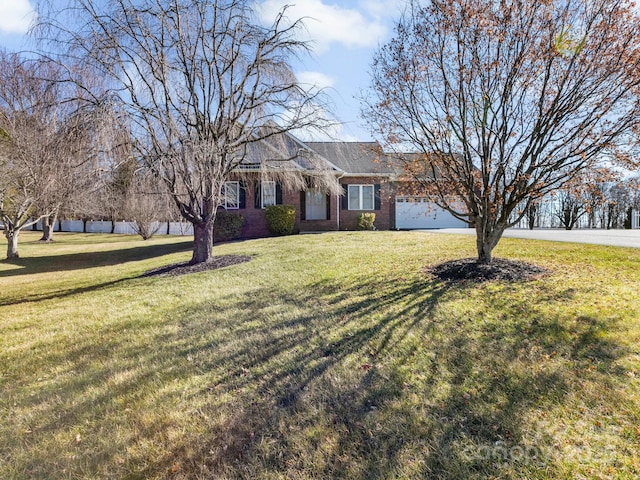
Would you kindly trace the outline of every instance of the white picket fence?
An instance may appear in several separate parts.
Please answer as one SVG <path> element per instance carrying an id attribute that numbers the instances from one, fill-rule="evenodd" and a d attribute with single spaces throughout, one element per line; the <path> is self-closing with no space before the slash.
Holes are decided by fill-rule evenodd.
<path id="1" fill-rule="evenodd" d="M 157 231 L 155 235 L 174 235 L 189 236 L 193 235 L 193 229 L 192 224 L 184 222 L 156 222 Z M 63 220 L 55 222 L 54 231 L 71 232 L 75 232 L 80 233 L 84 231 L 84 224 L 82 220 Z M 111 233 L 112 229 L 112 221 L 107 221 L 90 220 L 86 222 L 86 233 Z M 118 221 L 114 226 L 114 234 L 137 234 L 134 222 Z M 42 223 L 40 220 L 36 225 L 36 230 L 42 230 Z"/>

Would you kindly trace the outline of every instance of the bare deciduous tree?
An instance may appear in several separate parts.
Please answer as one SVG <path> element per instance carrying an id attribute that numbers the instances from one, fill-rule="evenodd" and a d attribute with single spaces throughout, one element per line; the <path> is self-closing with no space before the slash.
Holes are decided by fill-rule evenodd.
<path id="1" fill-rule="evenodd" d="M 168 202 L 169 198 L 167 194 L 165 185 L 151 172 L 139 164 L 133 172 L 124 195 L 122 213 L 123 218 L 132 222 L 134 230 L 145 240 L 152 238 L 164 225 L 160 221 L 167 221 L 171 216 L 171 209 L 172 205 Z"/>
<path id="2" fill-rule="evenodd" d="M 606 155 L 623 158 L 621 146 L 640 117 L 640 21 L 629 0 L 501 1 L 485 0 L 426 0 L 422 6 L 413 1 L 396 28 L 395 38 L 378 50 L 372 66 L 372 86 L 363 111 L 387 149 L 422 151 L 422 168 L 409 167 L 413 179 L 421 182 L 431 199 L 456 217 L 476 226 L 478 261 L 490 263 L 492 252 L 504 230 L 518 222 L 531 204 L 564 185 L 578 173 L 592 168 Z M 464 210 L 455 206 L 462 199 Z"/>
<path id="3" fill-rule="evenodd" d="M 631 180 L 620 180 L 614 183 L 610 183 L 607 187 L 604 199 L 602 228 L 610 229 L 631 228 L 631 211 L 633 207 L 633 184 Z"/>
<path id="4" fill-rule="evenodd" d="M 583 215 L 584 216 L 588 211 L 587 207 L 582 198 L 569 191 L 561 191 L 557 196 L 558 205 L 555 214 L 564 230 L 572 230 Z"/>
<path id="5" fill-rule="evenodd" d="M 61 80 L 63 72 L 53 63 L 22 59 L 19 55 L 0 52 L 0 129 L 2 137 L 4 159 L 0 165 L 2 181 L 0 188 L 0 217 L 4 225 L 4 233 L 8 241 L 7 258 L 18 257 L 18 240 L 20 231 L 43 218 L 54 219 L 64 202 L 81 190 L 77 167 L 86 161 L 93 114 L 78 110 L 77 103 L 64 101 L 69 98 Z M 44 234 L 46 241 L 50 239 L 50 230 Z M 52 222 L 47 222 L 47 226 L 52 226 Z"/>
<path id="6" fill-rule="evenodd" d="M 283 10 L 270 27 L 262 27 L 253 19 L 252 2 L 245 0 L 114 0 L 109 2 L 79 0 L 64 10 L 40 11 L 42 22 L 37 30 L 42 36 L 53 40 L 69 54 L 102 73 L 110 87 L 108 100 L 116 102 L 129 116 L 136 154 L 163 180 L 181 213 L 194 227 L 193 263 L 208 261 L 212 253 L 213 225 L 225 181 L 238 170 L 261 165 L 265 171 L 291 186 L 305 187 L 301 172 L 286 161 L 297 155 L 283 134 L 294 129 L 319 125 L 315 105 L 322 97 L 321 91 L 312 93 L 300 88 L 288 64 L 290 58 L 306 51 L 306 44 L 295 38 L 301 21 L 288 22 Z M 315 181 L 335 191 L 338 184 L 330 174 L 319 171 Z"/>
<path id="7" fill-rule="evenodd" d="M 530 230 L 534 229 L 537 223 L 539 223 L 540 207 L 540 202 L 530 202 L 525 212 L 525 216 L 527 221 L 527 225 Z"/>
<path id="8" fill-rule="evenodd" d="M 111 128 L 111 123 L 107 121 L 104 111 L 89 107 L 72 92 L 65 92 L 56 105 L 61 112 L 65 106 L 72 108 L 58 132 L 60 146 L 57 160 L 50 168 L 49 182 L 47 195 L 41 196 L 42 202 L 36 206 L 36 212 L 49 212 L 41 216 L 43 236 L 40 241 L 47 242 L 53 241 L 53 231 L 55 223 L 61 214 L 71 213 L 80 205 L 92 202 L 91 198 L 99 186 L 98 165 L 99 140 L 105 128 Z"/>

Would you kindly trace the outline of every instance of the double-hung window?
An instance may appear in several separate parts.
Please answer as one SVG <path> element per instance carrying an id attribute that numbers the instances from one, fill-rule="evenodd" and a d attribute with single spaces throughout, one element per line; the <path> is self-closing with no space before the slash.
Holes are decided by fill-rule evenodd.
<path id="1" fill-rule="evenodd" d="M 261 187 L 261 204 L 262 208 L 269 206 L 276 205 L 277 200 L 276 191 L 276 181 L 263 181 Z"/>
<path id="2" fill-rule="evenodd" d="M 374 194 L 374 185 L 348 185 L 348 210 L 374 210 L 375 203 Z"/>
<path id="3" fill-rule="evenodd" d="M 240 205 L 240 185 L 238 181 L 229 181 L 224 183 L 224 208 L 227 210 L 239 209 Z"/>

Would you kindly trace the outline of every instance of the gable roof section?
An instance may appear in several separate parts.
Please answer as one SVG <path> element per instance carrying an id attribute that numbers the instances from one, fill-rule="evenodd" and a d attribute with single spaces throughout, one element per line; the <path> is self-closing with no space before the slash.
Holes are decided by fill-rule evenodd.
<path id="1" fill-rule="evenodd" d="M 284 132 L 248 145 L 245 157 L 238 170 L 251 171 L 258 170 L 268 165 L 267 170 L 278 171 L 293 170 L 311 172 L 320 170 L 341 173 L 340 169 L 317 152 L 309 147 L 290 133 Z"/>
<path id="2" fill-rule="evenodd" d="M 345 175 L 360 176 L 393 176 L 398 173 L 390 165 L 389 159 L 384 155 L 378 143 L 374 142 L 306 142 L 305 144 L 312 150 L 343 171 Z"/>
<path id="3" fill-rule="evenodd" d="M 330 171 L 339 176 L 364 176 L 397 178 L 403 173 L 402 163 L 395 156 L 385 153 L 377 142 L 320 142 L 314 141 L 308 142 L 300 140 L 290 133 L 283 133 L 249 145 L 246 157 L 240 170 L 249 171 L 259 170 L 266 163 L 270 165 L 267 169 L 277 171 L 296 170 L 301 172 Z M 406 158 L 416 154 L 402 154 Z"/>

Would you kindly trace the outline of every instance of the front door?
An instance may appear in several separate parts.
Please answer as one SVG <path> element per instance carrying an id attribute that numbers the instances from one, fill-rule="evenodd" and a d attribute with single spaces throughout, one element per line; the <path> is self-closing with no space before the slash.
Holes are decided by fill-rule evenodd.
<path id="1" fill-rule="evenodd" d="M 305 206 L 305 216 L 306 220 L 327 220 L 327 197 L 325 193 L 316 189 L 311 189 L 306 191 Z"/>

